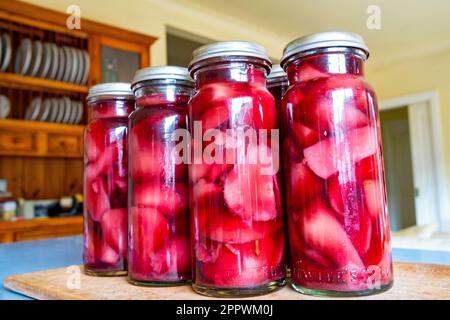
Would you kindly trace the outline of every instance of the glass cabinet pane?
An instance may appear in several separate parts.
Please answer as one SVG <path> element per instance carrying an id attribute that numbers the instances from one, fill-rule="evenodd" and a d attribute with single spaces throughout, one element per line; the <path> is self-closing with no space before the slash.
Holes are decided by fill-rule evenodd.
<path id="1" fill-rule="evenodd" d="M 131 82 L 131 81 L 136 70 L 140 69 L 140 57 L 139 53 L 122 50 L 106 46 L 102 46 L 102 82 Z"/>

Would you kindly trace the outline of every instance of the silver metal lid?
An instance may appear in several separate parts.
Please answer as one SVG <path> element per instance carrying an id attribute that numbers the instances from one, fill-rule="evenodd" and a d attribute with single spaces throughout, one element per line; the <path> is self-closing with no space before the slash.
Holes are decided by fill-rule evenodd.
<path id="1" fill-rule="evenodd" d="M 298 53 L 320 48 L 337 47 L 349 47 L 364 50 L 367 58 L 369 55 L 369 50 L 362 37 L 356 33 L 348 32 L 342 32 L 334 31 L 332 32 L 323 32 L 311 34 L 297 39 L 287 44 L 283 52 L 283 56 L 281 60 L 281 65 L 283 69 L 290 58 Z"/>
<path id="2" fill-rule="evenodd" d="M 192 78 L 190 77 L 188 69 L 183 67 L 173 66 L 157 66 L 151 67 L 141 69 L 136 72 L 133 79 L 132 84 L 132 88 L 138 83 L 143 81 L 154 80 L 164 80 L 168 79 L 189 81 L 193 82 Z"/>
<path id="3" fill-rule="evenodd" d="M 259 58 L 265 60 L 270 64 L 271 63 L 266 50 L 263 46 L 255 43 L 243 41 L 225 41 L 221 42 L 218 42 L 202 46 L 195 50 L 192 54 L 192 59 L 188 67 L 191 72 L 194 65 L 201 61 L 212 58 L 216 57 L 231 56 L 241 56 Z"/>
<path id="4" fill-rule="evenodd" d="M 287 75 L 285 71 L 283 70 L 279 64 L 277 64 L 273 66 L 270 73 L 267 77 L 267 81 L 270 82 L 275 81 L 279 81 L 281 77 L 282 78 L 286 78 L 287 81 Z"/>
<path id="5" fill-rule="evenodd" d="M 94 97 L 107 95 L 112 96 L 127 96 L 134 97 L 133 91 L 132 93 L 130 83 L 115 82 L 111 83 L 104 83 L 93 86 L 89 89 L 88 97 L 87 98 L 88 100 Z"/>

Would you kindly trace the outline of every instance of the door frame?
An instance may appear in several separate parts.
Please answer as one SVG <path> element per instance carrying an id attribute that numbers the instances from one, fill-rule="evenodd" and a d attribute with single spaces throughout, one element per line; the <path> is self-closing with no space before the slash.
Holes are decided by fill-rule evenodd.
<path id="1" fill-rule="evenodd" d="M 434 166 L 438 196 L 438 225 L 442 221 L 449 220 L 447 194 L 447 185 L 445 177 L 444 160 L 442 149 L 442 143 L 443 139 L 442 134 L 440 116 L 440 112 L 439 95 L 437 90 L 433 90 L 416 94 L 397 97 L 380 101 L 379 106 L 379 111 L 398 108 L 418 103 L 426 103 L 430 106 L 431 114 L 431 123 L 427 125 L 433 139 L 434 161 Z"/>

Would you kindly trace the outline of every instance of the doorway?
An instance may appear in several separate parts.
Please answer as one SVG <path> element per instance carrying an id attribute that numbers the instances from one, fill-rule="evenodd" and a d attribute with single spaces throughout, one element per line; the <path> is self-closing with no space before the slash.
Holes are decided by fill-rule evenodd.
<path id="1" fill-rule="evenodd" d="M 167 27 L 166 35 L 167 49 L 167 64 L 169 65 L 187 67 L 192 58 L 192 52 L 199 47 L 214 41 L 171 27 Z"/>
<path id="2" fill-rule="evenodd" d="M 443 172 L 443 164 L 440 143 L 440 126 L 437 99 L 437 94 L 433 92 L 413 96 L 409 96 L 380 102 L 380 120 L 385 166 L 385 170 L 391 226 L 394 231 L 399 230 L 415 225 L 422 226 L 434 224 L 439 225 L 442 220 L 446 220 L 446 196 Z"/>
<path id="3" fill-rule="evenodd" d="M 412 226 L 416 225 L 415 192 L 413 174 L 411 148 L 408 118 L 408 108 L 406 106 L 398 108 L 380 111 L 380 119 L 386 180 L 386 184 L 388 193 L 388 207 L 390 215 L 390 223 L 392 231 L 397 231 Z"/>

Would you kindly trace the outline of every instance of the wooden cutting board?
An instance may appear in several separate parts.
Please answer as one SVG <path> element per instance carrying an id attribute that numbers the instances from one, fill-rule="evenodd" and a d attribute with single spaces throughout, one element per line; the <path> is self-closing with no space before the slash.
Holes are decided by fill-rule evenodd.
<path id="1" fill-rule="evenodd" d="M 86 276 L 81 272 L 80 276 L 79 289 L 72 287 L 78 283 L 70 276 L 75 269 L 62 268 L 11 276 L 5 279 L 4 286 L 11 290 L 36 299 L 122 299 L 144 300 L 155 299 L 170 299 L 174 300 L 185 299 L 210 299 L 194 293 L 189 285 L 174 287 L 161 287 L 155 288 L 134 286 L 128 283 L 125 277 L 115 277 L 111 278 Z M 376 295 L 355 299 L 450 299 L 450 266 L 423 264 L 395 263 L 394 268 L 395 279 L 393 288 L 386 292 Z M 296 292 L 288 286 L 274 293 L 254 298 L 259 299 L 295 300 L 318 299 L 313 297 L 300 294 Z"/>

